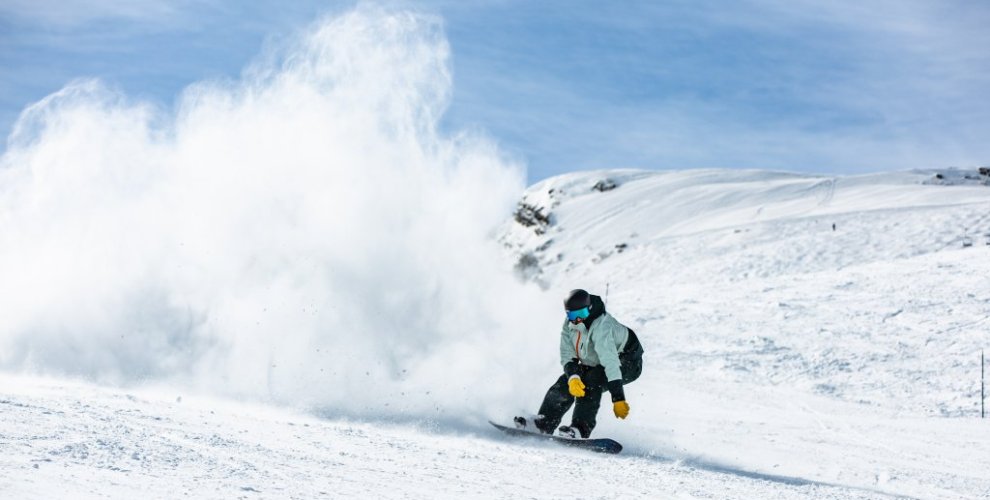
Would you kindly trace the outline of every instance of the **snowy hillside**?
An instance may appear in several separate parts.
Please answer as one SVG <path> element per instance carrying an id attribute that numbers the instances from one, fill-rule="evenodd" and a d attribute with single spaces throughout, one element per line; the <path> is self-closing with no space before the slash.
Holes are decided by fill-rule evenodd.
<path id="1" fill-rule="evenodd" d="M 932 173 L 903 173 L 843 178 L 824 178 L 765 172 L 711 171 L 664 172 L 602 171 L 551 178 L 528 189 L 522 202 L 535 225 L 519 214 L 504 225 L 499 237 L 529 277 L 541 281 L 555 303 L 568 288 L 580 286 L 608 295 L 608 309 L 638 332 L 647 352 L 645 374 L 626 390 L 633 414 L 620 423 L 603 410 L 597 434 L 622 440 L 627 449 L 616 458 L 504 438 L 483 421 L 533 411 L 555 374 L 556 331 L 532 329 L 532 348 L 499 378 L 515 390 L 486 411 L 470 410 L 458 417 L 425 386 L 398 409 L 346 418 L 338 406 L 302 405 L 299 409 L 232 402 L 174 383 L 113 389 L 51 379 L 4 375 L 0 393 L 2 461 L 0 491 L 12 498 L 146 497 L 299 498 L 362 496 L 405 498 L 463 497 L 840 498 L 986 498 L 990 493 L 990 420 L 979 420 L 979 351 L 990 344 L 990 245 L 990 187 L 927 185 Z M 457 344 L 466 359 L 484 359 L 484 345 Z M 417 410 L 434 404 L 433 418 Z"/>
<path id="2" fill-rule="evenodd" d="M 517 257 L 517 271 L 557 292 L 580 286 L 609 294 L 608 309 L 640 333 L 648 355 L 643 380 L 630 387 L 632 407 L 641 408 L 636 425 L 610 425 L 607 432 L 629 440 L 660 436 L 665 448 L 700 454 L 759 470 L 860 486 L 881 485 L 885 491 L 922 497 L 990 496 L 987 421 L 979 422 L 980 350 L 990 345 L 990 191 L 980 183 L 947 186 L 935 184 L 936 172 L 889 173 L 847 178 L 817 177 L 754 171 L 701 171 L 669 172 L 607 171 L 564 175 L 529 188 L 513 221 L 505 226 L 501 239 Z"/>
<path id="3" fill-rule="evenodd" d="M 451 430 L 424 425 L 402 426 L 379 422 L 357 422 L 321 418 L 295 412 L 215 400 L 175 396 L 175 391 L 115 391 L 80 384 L 4 377 L 0 406 L 3 416 L 0 491 L 4 498 L 301 498 L 559 498 L 563 496 L 590 498 L 634 497 L 653 498 L 803 498 L 811 494 L 827 498 L 876 498 L 877 491 L 764 474 L 692 461 L 677 461 L 641 453 L 605 458 L 552 445 L 505 440 L 488 428 Z"/>
<path id="4" fill-rule="evenodd" d="M 984 187 L 938 186 L 926 184 L 934 173 L 892 173 L 850 178 L 825 178 L 763 172 L 692 171 L 667 173 L 609 172 L 567 175 L 531 187 L 520 204 L 544 215 L 548 225 L 508 224 L 501 239 L 519 256 L 517 271 L 559 289 L 582 284 L 603 291 L 611 289 L 610 308 L 653 335 L 665 364 L 686 364 L 680 368 L 696 370 L 698 362 L 738 381 L 792 385 L 834 398 L 920 415 L 971 416 L 979 410 L 973 384 L 979 350 L 988 342 L 990 294 L 984 280 L 990 241 L 990 189 Z M 594 187 L 603 181 L 615 188 L 602 191 Z"/>

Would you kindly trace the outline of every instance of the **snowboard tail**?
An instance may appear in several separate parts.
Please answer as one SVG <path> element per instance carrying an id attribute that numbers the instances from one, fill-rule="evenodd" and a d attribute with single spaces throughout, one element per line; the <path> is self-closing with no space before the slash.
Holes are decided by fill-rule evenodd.
<path id="1" fill-rule="evenodd" d="M 614 440 L 606 438 L 591 438 L 587 439 L 573 438 L 568 438 L 546 434 L 539 433 L 505 426 L 489 421 L 490 424 L 510 436 L 519 436 L 552 441 L 567 446 L 585 449 L 596 452 L 612 454 L 616 454 L 622 451 L 622 445 Z"/>

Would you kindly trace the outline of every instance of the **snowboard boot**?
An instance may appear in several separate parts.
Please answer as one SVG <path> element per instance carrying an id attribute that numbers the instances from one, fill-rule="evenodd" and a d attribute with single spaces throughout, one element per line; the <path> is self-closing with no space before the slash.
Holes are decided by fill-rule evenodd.
<path id="1" fill-rule="evenodd" d="M 583 422 L 578 421 L 573 423 L 569 426 L 565 425 L 558 428 L 558 435 L 562 437 L 573 439 L 582 438 L 586 439 L 590 437 L 591 430 L 587 424 Z"/>
<path id="2" fill-rule="evenodd" d="M 546 429 L 544 422 L 541 416 L 533 417 L 531 421 L 525 417 L 517 416 L 513 418 L 516 429 L 525 430 L 531 432 L 538 432 L 544 434 L 552 434 L 552 430 Z"/>

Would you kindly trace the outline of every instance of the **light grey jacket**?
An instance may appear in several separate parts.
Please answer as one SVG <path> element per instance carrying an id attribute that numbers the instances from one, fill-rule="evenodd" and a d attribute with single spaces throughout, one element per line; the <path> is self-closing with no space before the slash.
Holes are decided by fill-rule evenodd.
<path id="1" fill-rule="evenodd" d="M 604 366 L 608 381 L 621 380 L 622 376 L 620 365 L 619 354 L 624 348 L 629 336 L 629 330 L 606 312 L 593 321 L 589 332 L 584 324 L 572 324 L 565 319 L 562 329 L 560 344 L 560 352 L 561 364 L 565 365 L 576 357 L 581 364 L 589 366 Z"/>

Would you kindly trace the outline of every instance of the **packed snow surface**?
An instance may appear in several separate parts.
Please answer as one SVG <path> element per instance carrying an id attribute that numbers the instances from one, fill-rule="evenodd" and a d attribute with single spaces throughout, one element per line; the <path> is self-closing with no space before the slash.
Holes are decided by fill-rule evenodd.
<path id="1" fill-rule="evenodd" d="M 5 390 L 0 403 L 4 416 L 1 490 L 6 498 L 325 498 L 558 498 L 564 496 L 588 498 L 637 497 L 700 498 L 801 498 L 811 494 L 829 498 L 876 498 L 878 492 L 716 466 L 689 460 L 675 460 L 641 453 L 603 457 L 557 445 L 509 440 L 493 433 L 492 427 L 461 431 L 322 419 L 289 411 L 153 393 L 132 393 L 51 381 L 23 380 L 4 377 Z"/>

